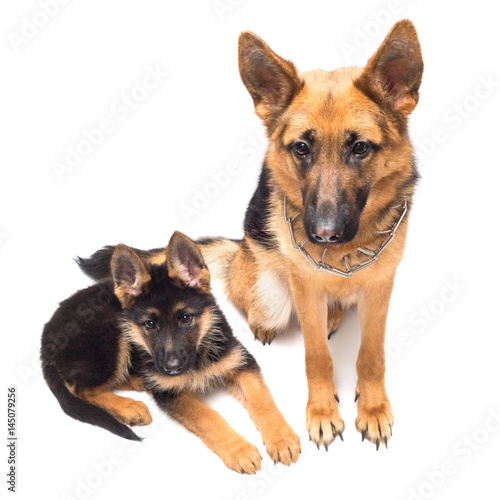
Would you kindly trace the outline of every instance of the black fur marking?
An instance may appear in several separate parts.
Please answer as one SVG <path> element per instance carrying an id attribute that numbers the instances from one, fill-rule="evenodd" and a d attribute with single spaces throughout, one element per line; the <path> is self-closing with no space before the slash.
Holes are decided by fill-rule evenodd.
<path id="1" fill-rule="evenodd" d="M 346 133 L 346 138 L 341 151 L 341 156 L 345 163 L 352 168 L 359 168 L 363 166 L 363 160 L 370 155 L 379 151 L 381 146 L 371 141 L 362 139 L 357 132 L 348 130 Z M 367 143 L 368 147 L 367 152 L 361 155 L 358 155 L 353 152 L 353 145 L 361 141 Z"/>
<path id="2" fill-rule="evenodd" d="M 111 269 L 110 265 L 112 256 L 116 246 L 114 245 L 108 245 L 98 250 L 88 258 L 76 257 L 75 260 L 79 267 L 87 276 L 96 281 L 111 278 Z M 158 248 L 145 251 L 136 248 L 130 247 L 141 259 L 146 259 L 150 256 L 166 251 L 166 248 Z"/>
<path id="3" fill-rule="evenodd" d="M 271 192 L 270 185 L 272 181 L 268 167 L 264 164 L 259 179 L 257 187 L 251 199 L 246 211 L 244 223 L 244 229 L 245 235 L 257 242 L 267 249 L 273 249 L 277 248 L 277 244 L 274 234 L 268 229 L 268 223 L 270 212 L 270 196 Z"/>
<path id="4" fill-rule="evenodd" d="M 220 237 L 204 237 L 197 239 L 195 242 L 200 245 L 210 245 L 214 243 L 219 242 L 231 241 L 236 243 L 241 244 L 243 240 L 241 239 L 235 239 Z"/>
<path id="5" fill-rule="evenodd" d="M 370 192 L 371 187 L 368 185 L 360 189 L 356 194 L 356 204 L 358 211 L 360 215 L 365 206 Z"/>
<path id="6" fill-rule="evenodd" d="M 309 129 L 304 132 L 300 135 L 300 140 L 295 140 L 289 143 L 286 148 L 295 160 L 300 166 L 302 170 L 306 171 L 310 170 L 316 161 L 318 156 L 318 149 L 315 140 L 315 132 L 313 129 Z M 300 142 L 304 142 L 309 148 L 309 153 L 305 155 L 299 155 L 294 152 L 295 145 Z"/>

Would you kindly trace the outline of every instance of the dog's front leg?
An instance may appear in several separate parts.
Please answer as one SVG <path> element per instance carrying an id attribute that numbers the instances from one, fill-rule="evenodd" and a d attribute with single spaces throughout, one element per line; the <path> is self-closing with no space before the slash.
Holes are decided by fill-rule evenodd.
<path id="1" fill-rule="evenodd" d="M 275 463 L 280 462 L 286 465 L 290 465 L 298 460 L 300 449 L 300 439 L 290 427 L 277 407 L 260 371 L 256 370 L 246 370 L 233 375 L 229 383 L 229 388 L 245 407 L 262 437 L 267 452 Z"/>
<path id="2" fill-rule="evenodd" d="M 305 361 L 309 395 L 306 411 L 306 423 L 310 438 L 319 448 L 322 444 L 326 450 L 338 434 L 342 440 L 342 433 L 344 429 L 344 423 L 339 413 L 336 399 L 337 393 L 333 379 L 333 363 L 329 351 L 327 341 L 327 321 L 328 309 L 327 296 L 325 291 L 310 285 L 307 280 L 292 277 L 290 281 L 296 307 L 304 338 L 305 352 Z"/>
<path id="3" fill-rule="evenodd" d="M 159 406 L 173 418 L 182 424 L 190 431 L 199 437 L 209 449 L 219 456 L 227 467 L 239 473 L 254 474 L 261 468 L 261 457 L 257 448 L 246 440 L 229 425 L 218 412 L 212 409 L 196 394 L 186 391 L 175 396 L 168 393 L 153 393 L 155 400 Z"/>
<path id="4" fill-rule="evenodd" d="M 393 286 L 394 277 L 384 282 L 364 289 L 359 299 L 358 310 L 361 326 L 361 344 L 356 366 L 358 377 L 356 392 L 356 399 L 358 403 L 358 415 L 356 421 L 356 427 L 362 434 L 362 439 L 366 439 L 376 444 L 378 450 L 381 442 L 387 446 L 387 442 L 392 434 L 393 416 L 391 406 L 385 390 L 385 353 L 384 349 L 386 321 L 389 304 Z"/>

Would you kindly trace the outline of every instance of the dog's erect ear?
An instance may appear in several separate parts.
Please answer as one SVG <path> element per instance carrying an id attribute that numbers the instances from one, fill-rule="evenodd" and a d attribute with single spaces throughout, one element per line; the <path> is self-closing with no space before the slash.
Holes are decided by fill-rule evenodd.
<path id="1" fill-rule="evenodd" d="M 111 270 L 114 283 L 114 290 L 116 295 L 124 308 L 128 308 L 133 304 L 135 297 L 139 296 L 144 290 L 145 285 L 149 282 L 151 278 L 146 269 L 144 264 L 135 252 L 125 245 L 119 243 L 114 250 L 111 261 Z"/>
<path id="2" fill-rule="evenodd" d="M 266 43 L 252 32 L 244 31 L 239 35 L 238 48 L 239 71 L 243 82 L 250 94 L 254 102 L 256 113 L 268 128 L 272 128 L 273 122 L 286 108 L 302 87 L 303 83 L 298 74 L 294 64 L 282 58 L 273 52 Z"/>
<path id="3" fill-rule="evenodd" d="M 210 274 L 204 260 L 201 252 L 197 245 L 189 238 L 177 230 L 172 236 L 167 247 L 167 255 L 166 260 L 168 268 L 168 274 L 175 284 L 182 287 L 190 287 L 204 293 L 210 293 Z"/>
<path id="4" fill-rule="evenodd" d="M 356 86 L 374 100 L 382 104 L 386 104 L 392 110 L 408 115 L 414 110 L 419 98 L 419 91 L 423 70 L 423 63 L 420 45 L 415 27 L 411 21 L 404 19 L 395 24 L 377 51 L 368 62 L 362 74 L 355 83 Z"/>

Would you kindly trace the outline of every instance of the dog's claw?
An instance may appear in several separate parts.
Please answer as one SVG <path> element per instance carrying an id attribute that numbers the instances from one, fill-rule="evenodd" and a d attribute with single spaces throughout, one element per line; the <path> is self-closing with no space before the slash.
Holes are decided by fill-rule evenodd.
<path id="1" fill-rule="evenodd" d="M 378 452 L 380 445 L 380 440 L 381 439 L 377 438 L 376 443 L 376 449 Z"/>
<path id="2" fill-rule="evenodd" d="M 365 439 L 366 435 L 366 432 L 368 431 L 364 430 L 361 432 L 362 438 L 362 443 Z"/>
<path id="3" fill-rule="evenodd" d="M 341 440 L 344 441 L 343 437 L 342 432 L 339 432 L 338 434 Z"/>
<path id="4" fill-rule="evenodd" d="M 360 394 L 358 391 L 355 395 L 355 399 L 354 402 L 356 403 L 358 400 L 360 396 Z"/>
<path id="5" fill-rule="evenodd" d="M 337 393 L 335 393 L 334 396 L 338 404 L 339 402 L 340 404 L 340 401 Z"/>
<path id="6" fill-rule="evenodd" d="M 388 449 L 388 439 L 385 435 L 384 440 L 384 441 L 386 449 Z"/>

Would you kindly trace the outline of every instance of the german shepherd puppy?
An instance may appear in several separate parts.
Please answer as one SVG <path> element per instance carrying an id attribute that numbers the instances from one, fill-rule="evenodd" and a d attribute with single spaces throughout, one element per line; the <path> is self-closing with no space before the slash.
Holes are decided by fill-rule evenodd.
<path id="1" fill-rule="evenodd" d="M 267 130 L 269 145 L 258 185 L 246 212 L 243 241 L 209 239 L 198 242 L 212 274 L 222 277 L 228 297 L 243 310 L 256 337 L 269 345 L 277 332 L 286 328 L 292 316 L 297 315 L 303 331 L 309 395 L 306 411 L 306 424 L 310 437 L 318 445 L 327 448 L 337 435 L 342 437 L 344 423 L 339 413 L 337 392 L 333 379 L 333 366 L 326 339 L 340 326 L 346 308 L 357 304 L 362 330 L 361 345 L 356 366 L 358 377 L 355 398 L 358 407 L 357 430 L 378 448 L 392 436 L 393 415 L 385 387 L 384 343 L 386 319 L 396 270 L 403 254 L 413 193 L 418 177 L 407 129 L 408 118 L 418 102 L 423 65 L 417 33 L 410 20 L 400 20 L 393 28 L 364 68 L 346 67 L 331 71 L 318 70 L 299 74 L 293 64 L 274 53 L 265 42 L 251 32 L 242 32 L 239 39 L 239 68 L 242 79 Z M 109 274 L 109 259 L 114 247 L 106 247 L 81 264 L 86 272 L 97 279 Z M 157 261 L 164 254 L 163 249 L 140 253 L 146 260 Z"/>
<path id="2" fill-rule="evenodd" d="M 147 391 L 161 408 L 195 434 L 234 471 L 252 474 L 260 469 L 261 458 L 258 450 L 230 427 L 222 417 L 203 402 L 198 393 L 219 386 L 226 386 L 242 401 L 262 436 L 268 453 L 274 461 L 289 465 L 297 460 L 300 449 L 299 439 L 286 422 L 274 402 L 254 358 L 233 335 L 210 290 L 210 275 L 197 246 L 183 234 L 175 232 L 166 249 L 162 265 L 144 263 L 134 251 L 124 245 L 117 245 L 111 257 L 112 279 L 99 282 L 76 293 L 62 303 L 43 330 L 41 356 L 44 378 L 65 412 L 75 419 L 102 427 L 126 439 L 140 440 L 129 426 L 148 425 L 153 420 L 145 403 L 116 395 L 113 391 L 118 389 Z"/>

